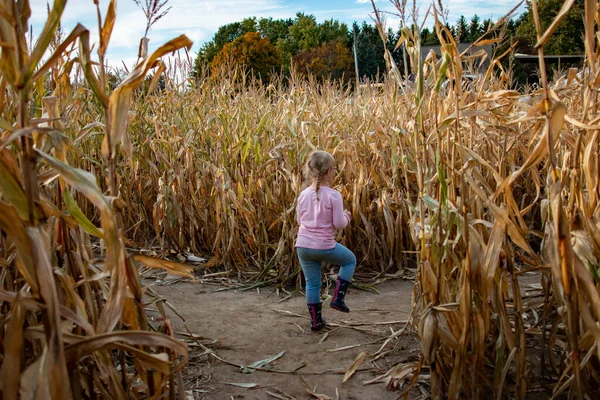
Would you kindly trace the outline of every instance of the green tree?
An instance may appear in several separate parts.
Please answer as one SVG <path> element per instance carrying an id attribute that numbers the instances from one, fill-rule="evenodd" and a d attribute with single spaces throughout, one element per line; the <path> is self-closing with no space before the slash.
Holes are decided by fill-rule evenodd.
<path id="1" fill-rule="evenodd" d="M 362 27 L 355 23 L 353 25 L 353 34 L 356 38 L 357 61 L 358 65 L 359 73 L 361 77 L 365 76 L 372 79 L 379 73 L 384 73 L 386 68 L 384 56 L 384 49 L 382 40 L 375 26 L 363 22 Z"/>
<path id="2" fill-rule="evenodd" d="M 274 46 L 278 41 L 278 40 L 287 38 L 289 35 L 289 30 L 293 23 L 293 19 L 289 18 L 287 19 L 280 19 L 274 20 L 271 18 L 260 18 L 258 21 L 258 31 L 263 38 L 268 38 Z"/>
<path id="3" fill-rule="evenodd" d="M 364 22 L 360 27 L 356 22 L 352 27 L 352 32 L 350 36 L 349 48 L 352 49 L 354 37 L 356 40 L 356 49 L 359 74 L 361 78 L 366 77 L 371 80 L 375 80 L 379 74 L 380 78 L 386 71 L 386 65 L 384 55 L 384 46 L 377 28 L 373 25 Z M 387 47 L 390 51 L 399 69 L 403 71 L 401 50 L 394 51 L 397 40 L 397 35 L 390 29 L 388 32 L 388 40 Z"/>
<path id="4" fill-rule="evenodd" d="M 491 28 L 493 27 L 494 23 L 494 21 L 493 20 L 488 18 L 488 19 L 483 20 L 482 24 L 481 25 L 482 30 L 482 34 L 486 32 Z"/>
<path id="5" fill-rule="evenodd" d="M 455 27 L 456 35 L 456 36 L 459 41 L 464 43 L 469 42 L 469 29 L 466 18 L 462 15 L 461 15 L 458 20 Z"/>
<path id="6" fill-rule="evenodd" d="M 585 6 L 584 0 L 575 0 L 575 3 L 568 14 L 557 28 L 544 47 L 544 51 L 546 55 L 573 54 L 584 54 L 585 51 L 583 38 L 584 32 L 584 12 Z M 527 12 L 522 16 L 520 24 L 516 31 L 517 37 L 519 41 L 519 49 L 532 54 L 537 38 L 531 5 L 531 2 L 527 1 Z M 554 20 L 563 3 L 563 0 L 538 0 L 538 9 L 540 21 L 543 32 L 547 29 Z"/>
<path id="7" fill-rule="evenodd" d="M 347 25 L 331 19 L 330 20 L 326 20 L 321 24 L 319 26 L 320 40 L 320 44 L 325 43 L 336 40 L 346 44 L 348 43 L 348 37 L 349 31 Z"/>
<path id="8" fill-rule="evenodd" d="M 469 25 L 468 35 L 467 38 L 467 42 L 472 43 L 476 41 L 483 33 L 483 30 L 479 16 L 476 13 L 471 19 Z"/>
<path id="9" fill-rule="evenodd" d="M 347 25 L 331 20 L 327 20 L 321 24 L 317 23 L 315 16 L 302 13 L 297 13 L 296 18 L 289 29 L 289 37 L 279 40 L 276 45 L 281 57 L 284 67 L 289 67 L 292 57 L 301 51 L 315 48 L 325 43 L 333 40 L 337 40 L 343 43 L 348 43 L 348 30 Z"/>
<path id="10" fill-rule="evenodd" d="M 429 28 L 425 28 L 421 31 L 421 35 L 422 45 L 425 46 L 432 46 L 439 45 L 440 43 L 436 33 L 434 29 L 432 32 Z"/>
<path id="11" fill-rule="evenodd" d="M 249 32 L 244 35 L 235 39 L 230 43 L 225 44 L 220 52 L 214 58 L 210 64 L 211 72 L 215 72 L 228 63 L 233 63 L 237 65 L 242 66 L 248 71 L 252 71 L 253 74 L 262 80 L 266 80 L 272 72 L 277 71 L 280 66 L 280 61 L 278 53 L 275 47 L 268 38 L 262 38 L 258 32 Z"/>

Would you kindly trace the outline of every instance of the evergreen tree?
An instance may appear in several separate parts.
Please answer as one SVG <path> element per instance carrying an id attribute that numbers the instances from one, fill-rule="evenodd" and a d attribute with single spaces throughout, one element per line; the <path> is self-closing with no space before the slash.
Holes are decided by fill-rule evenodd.
<path id="1" fill-rule="evenodd" d="M 353 33 L 356 37 L 356 49 L 359 74 L 361 78 L 365 76 L 372 80 L 376 77 L 378 73 L 383 73 L 385 69 L 384 49 L 382 40 L 376 27 L 364 22 L 360 27 L 355 22 L 353 25 Z"/>
<path id="2" fill-rule="evenodd" d="M 476 14 L 470 19 L 468 34 L 466 42 L 471 43 L 475 42 L 483 33 L 483 29 L 481 25 L 479 16 Z"/>
<path id="3" fill-rule="evenodd" d="M 439 39 L 435 30 L 429 30 L 428 28 L 424 28 L 421 32 L 422 47 L 423 46 L 433 46 L 438 45 L 440 44 Z"/>
<path id="4" fill-rule="evenodd" d="M 469 35 L 470 31 L 468 25 L 467 26 L 467 21 L 463 14 L 461 15 L 458 20 L 456 24 L 455 30 L 456 32 L 456 36 L 459 41 L 465 43 L 465 42 L 469 42 Z"/>

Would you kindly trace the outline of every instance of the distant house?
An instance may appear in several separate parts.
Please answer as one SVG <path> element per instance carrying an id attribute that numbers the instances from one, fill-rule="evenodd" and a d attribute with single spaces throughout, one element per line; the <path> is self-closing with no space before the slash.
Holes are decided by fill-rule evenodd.
<path id="1" fill-rule="evenodd" d="M 472 43 L 458 43 L 458 50 L 463 56 L 463 68 L 467 69 L 471 69 L 475 72 L 483 72 L 489 66 L 493 49 L 491 44 L 480 46 L 473 46 Z M 431 51 L 436 53 L 438 60 L 441 56 L 441 50 L 439 45 L 437 46 L 425 46 L 421 47 L 421 56 L 424 61 Z M 483 51 L 486 53 L 485 58 L 477 54 Z"/>

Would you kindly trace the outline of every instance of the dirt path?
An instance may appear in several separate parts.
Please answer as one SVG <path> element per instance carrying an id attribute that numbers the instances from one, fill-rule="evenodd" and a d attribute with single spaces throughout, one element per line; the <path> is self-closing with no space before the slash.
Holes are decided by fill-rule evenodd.
<path id="1" fill-rule="evenodd" d="M 293 373 L 280 373 L 257 371 L 243 374 L 238 367 L 204 356 L 198 347 L 191 349 L 191 362 L 186 374 L 186 388 L 194 399 L 307 399 L 311 398 L 301 381 L 302 377 L 316 393 L 347 400 L 396 399 L 399 393 L 388 391 L 384 383 L 364 385 L 363 382 L 385 373 L 397 362 L 417 358 L 416 344 L 405 336 L 391 342 L 385 349 L 397 349 L 393 354 L 375 361 L 366 360 L 355 375 L 342 385 L 343 375 L 361 352 L 374 353 L 391 334 L 404 326 L 401 322 L 409 317 L 413 283 L 395 279 L 377 286 L 378 293 L 350 288 L 346 301 L 351 309 L 351 314 L 340 313 L 325 305 L 323 315 L 331 325 L 338 324 L 325 332 L 312 333 L 309 327 L 308 312 L 301 292 L 284 301 L 269 288 L 248 291 L 226 290 L 221 286 L 199 283 L 183 283 L 167 286 L 155 286 L 156 290 L 173 304 L 186 320 L 189 328 L 195 335 L 218 340 L 209 346 L 224 360 L 239 365 L 248 365 L 284 352 L 282 356 L 266 367 L 281 371 L 299 370 Z M 182 322 L 175 316 L 172 321 L 177 332 L 185 331 Z M 254 388 L 238 387 L 227 383 L 257 384 Z"/>

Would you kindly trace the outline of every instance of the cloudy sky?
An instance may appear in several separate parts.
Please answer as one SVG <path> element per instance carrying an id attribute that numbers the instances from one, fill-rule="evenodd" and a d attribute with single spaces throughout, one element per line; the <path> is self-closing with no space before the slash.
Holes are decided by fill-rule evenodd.
<path id="1" fill-rule="evenodd" d="M 150 51 L 172 38 L 185 33 L 194 43 L 190 56 L 193 59 L 201 44 L 211 39 L 220 26 L 249 17 L 293 18 L 298 11 L 314 15 L 319 22 L 329 19 L 334 19 L 350 25 L 354 22 L 372 21 L 373 9 L 370 0 L 168 0 L 168 6 L 172 6 L 168 14 L 152 26 L 148 36 L 150 40 L 149 47 Z M 136 59 L 139 41 L 145 31 L 146 21 L 143 13 L 133 0 L 118 0 L 117 18 L 107 56 L 109 64 L 113 66 L 132 65 Z M 461 14 L 468 19 L 476 13 L 481 19 L 491 18 L 495 20 L 504 15 L 517 4 L 518 0 L 496 0 L 492 2 L 479 0 L 442 0 L 442 4 L 449 10 L 448 22 L 453 25 Z M 98 37 L 97 18 L 96 9 L 93 0 L 68 0 L 62 21 L 64 30 L 68 33 L 79 21 L 91 31 L 91 41 Z M 34 33 L 41 31 L 47 15 L 46 4 L 53 0 L 30 0 L 32 15 L 30 20 Z M 389 0 L 379 0 L 375 2 L 379 9 L 386 12 L 386 23 L 397 30 L 399 19 L 394 15 L 398 12 Z M 430 3 L 428 0 L 416 0 L 420 13 L 419 20 L 423 19 Z M 110 0 L 99 0 L 103 16 Z M 518 13 L 525 11 L 522 5 Z"/>

